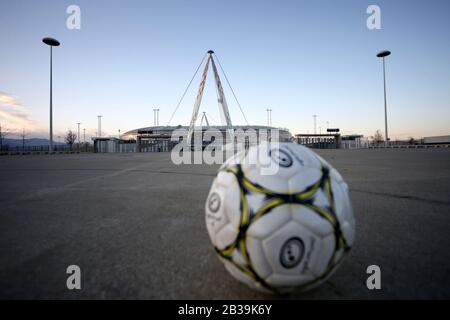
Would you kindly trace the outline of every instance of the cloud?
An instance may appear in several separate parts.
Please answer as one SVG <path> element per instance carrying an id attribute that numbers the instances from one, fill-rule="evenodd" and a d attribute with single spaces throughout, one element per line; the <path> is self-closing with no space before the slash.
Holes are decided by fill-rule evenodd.
<path id="1" fill-rule="evenodd" d="M 1 92 L 0 90 L 0 105 L 15 107 L 22 107 L 22 104 L 15 98 L 4 92 Z"/>
<path id="2" fill-rule="evenodd" d="M 0 91 L 0 121 L 7 126 L 12 129 L 21 130 L 24 128 L 28 130 L 35 130 L 36 125 L 34 121 L 30 119 L 25 109 L 19 100 L 8 94 Z"/>
<path id="3" fill-rule="evenodd" d="M 0 117 L 11 122 L 13 122 L 24 125 L 25 124 L 29 124 L 33 122 L 29 119 L 28 115 L 19 112 L 4 110 L 0 109 Z"/>

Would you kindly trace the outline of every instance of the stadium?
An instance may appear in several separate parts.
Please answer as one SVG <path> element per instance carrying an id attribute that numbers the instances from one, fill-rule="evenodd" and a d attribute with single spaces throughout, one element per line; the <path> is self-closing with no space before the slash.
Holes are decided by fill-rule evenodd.
<path id="1" fill-rule="evenodd" d="M 152 126 L 131 130 L 121 135 L 121 139 L 118 143 L 133 145 L 137 152 L 162 151 L 169 151 L 182 137 L 182 133 L 188 133 L 189 127 L 180 125 L 178 126 Z M 289 130 L 284 128 L 278 128 L 267 126 L 249 125 L 251 126 L 233 126 L 234 133 L 242 132 L 248 137 L 251 133 L 255 133 L 258 140 L 266 139 L 270 140 L 274 131 L 278 131 L 278 138 L 280 142 L 287 142 L 292 141 L 293 137 Z M 227 133 L 227 126 L 208 126 L 201 129 L 204 142 L 207 143 L 205 136 L 205 132 L 215 137 L 225 137 Z M 197 128 L 194 132 L 198 132 Z M 173 138 L 177 139 L 175 142 Z"/>
<path id="2" fill-rule="evenodd" d="M 157 125 L 159 121 L 158 109 L 154 109 L 155 113 L 155 125 L 131 130 L 120 135 L 119 139 L 110 137 L 98 137 L 94 138 L 94 149 L 98 152 L 163 152 L 170 151 L 176 143 L 182 140 L 193 141 L 194 134 L 201 133 L 203 145 L 209 144 L 212 140 L 219 139 L 227 143 L 231 141 L 233 136 L 235 142 L 240 142 L 239 137 L 244 138 L 243 142 L 247 143 L 252 138 L 259 141 L 275 139 L 280 142 L 291 142 L 295 139 L 288 129 L 269 126 L 255 125 L 248 124 L 243 126 L 232 125 L 227 103 L 218 71 L 213 56 L 215 51 L 209 50 L 207 53 L 208 58 L 205 65 L 201 81 L 198 90 L 189 126 L 184 126 L 180 125 L 174 126 L 161 126 Z M 225 125 L 210 125 L 205 111 L 200 120 L 200 125 L 197 125 L 199 117 L 199 112 L 209 67 L 210 64 L 212 66 L 217 93 L 218 105 L 222 121 Z M 180 101 L 175 109 L 174 115 L 184 97 L 184 93 Z M 245 119 L 245 115 L 236 97 L 235 97 L 241 111 Z M 269 112 L 268 124 L 271 124 L 270 114 Z M 184 92 L 188 90 L 191 82 Z M 198 73 L 198 68 L 194 75 Z M 203 123 L 207 124 L 202 126 Z"/>

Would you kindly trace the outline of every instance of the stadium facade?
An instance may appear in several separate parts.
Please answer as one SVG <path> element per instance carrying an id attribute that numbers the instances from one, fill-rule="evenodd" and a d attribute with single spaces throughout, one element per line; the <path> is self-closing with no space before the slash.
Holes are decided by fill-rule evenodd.
<path id="1" fill-rule="evenodd" d="M 131 130 L 121 135 L 121 139 L 126 140 L 158 139 L 165 140 L 171 139 L 174 134 L 176 135 L 176 130 L 188 132 L 189 128 L 188 126 L 183 126 L 179 125 L 177 126 L 152 126 Z M 280 137 L 280 141 L 292 141 L 292 136 L 288 129 L 265 126 L 253 125 L 247 126 L 233 126 L 233 130 L 237 131 L 241 130 L 245 132 L 255 131 L 259 135 L 267 132 L 269 135 L 277 129 Z M 225 137 L 228 128 L 225 126 L 206 126 L 202 127 L 202 131 L 211 131 L 216 132 Z"/>
<path id="2" fill-rule="evenodd" d="M 121 135 L 121 140 L 131 143 L 136 142 L 135 150 L 139 152 L 168 151 L 172 149 L 175 144 L 182 140 L 187 139 L 189 126 L 153 126 L 140 128 L 129 131 Z M 281 142 L 293 141 L 293 137 L 289 130 L 284 128 L 278 128 L 266 126 L 250 125 L 248 126 L 233 126 L 233 130 L 235 134 L 235 141 L 238 140 L 238 135 L 243 134 L 248 139 L 255 134 L 258 141 L 265 140 L 271 140 L 274 138 Z M 202 131 L 202 140 L 206 144 L 210 143 L 212 139 L 205 139 L 206 132 L 207 134 L 216 138 L 219 137 L 224 141 L 228 140 L 227 136 L 229 128 L 226 126 L 205 126 L 200 129 L 196 127 L 194 134 Z"/>

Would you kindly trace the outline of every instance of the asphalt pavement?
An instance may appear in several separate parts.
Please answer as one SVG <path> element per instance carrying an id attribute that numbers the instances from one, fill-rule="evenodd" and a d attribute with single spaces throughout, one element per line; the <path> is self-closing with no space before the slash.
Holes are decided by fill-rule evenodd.
<path id="1" fill-rule="evenodd" d="M 231 277 L 216 256 L 208 237 L 204 220 L 204 203 L 218 165 L 173 165 L 168 153 L 85 154 L 0 156 L 0 299 L 107 299 L 265 299 L 273 296 L 252 291 Z M 357 234 L 354 248 L 338 270 L 326 283 L 309 292 L 274 298 L 291 299 L 410 299 L 450 298 L 450 150 L 432 149 L 362 150 L 318 150 L 320 154 L 339 170 L 349 185 L 357 223 Z M 68 290 L 66 286 L 66 267 L 73 264 L 81 267 L 82 290 Z M 368 290 L 366 286 L 366 267 L 377 264 L 381 269 L 382 290 Z"/>

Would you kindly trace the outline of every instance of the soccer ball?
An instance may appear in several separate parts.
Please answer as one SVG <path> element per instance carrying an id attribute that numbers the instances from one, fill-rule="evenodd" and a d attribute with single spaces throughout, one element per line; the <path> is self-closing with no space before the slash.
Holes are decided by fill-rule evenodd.
<path id="1" fill-rule="evenodd" d="M 296 290 L 305 291 L 325 281 L 340 263 L 353 244 L 355 233 L 355 223 L 347 186 L 340 174 L 326 161 L 308 148 L 292 143 L 280 143 L 275 145 L 266 143 L 250 147 L 247 152 L 243 151 L 233 156 L 222 165 L 213 183 L 205 205 L 207 230 L 217 254 L 233 277 L 253 288 L 263 292 L 284 293 Z M 266 169 L 274 166 L 276 171 Z"/>

